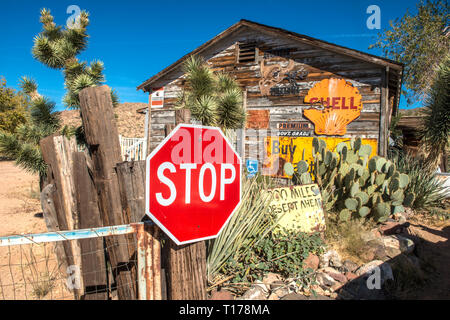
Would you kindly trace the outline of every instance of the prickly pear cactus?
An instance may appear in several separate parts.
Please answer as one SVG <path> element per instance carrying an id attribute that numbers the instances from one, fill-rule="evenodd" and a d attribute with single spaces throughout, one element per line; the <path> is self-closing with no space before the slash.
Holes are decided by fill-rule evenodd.
<path id="1" fill-rule="evenodd" d="M 415 197 L 413 193 L 404 193 L 409 181 L 408 175 L 399 173 L 396 169 L 395 164 L 383 157 L 375 156 L 369 159 L 372 149 L 371 145 L 363 145 L 360 138 L 352 139 L 349 143 L 345 142 L 339 143 L 334 150 L 327 149 L 326 142 L 315 137 L 312 142 L 313 152 L 313 162 L 311 167 L 304 159 L 297 164 L 296 171 L 293 175 L 297 183 L 304 184 L 315 182 L 321 187 L 324 206 L 327 211 L 332 210 L 339 213 L 340 220 L 345 221 L 355 218 L 371 217 L 379 222 L 386 221 L 390 215 L 404 210 L 404 206 L 410 206 L 414 201 Z M 287 172 L 292 167 L 288 165 Z"/>

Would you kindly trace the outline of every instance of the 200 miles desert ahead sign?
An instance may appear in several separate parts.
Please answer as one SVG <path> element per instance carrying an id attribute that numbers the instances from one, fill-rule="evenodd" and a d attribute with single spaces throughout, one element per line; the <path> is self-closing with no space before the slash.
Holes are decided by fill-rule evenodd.
<path id="1" fill-rule="evenodd" d="M 182 124 L 176 127 L 154 151 L 146 159 L 146 213 L 175 243 L 179 245 L 217 237 L 240 203 L 241 197 L 241 171 L 242 162 L 240 158 L 219 128 Z"/>
<path id="2" fill-rule="evenodd" d="M 310 233 L 325 230 L 325 220 L 320 190 L 317 184 L 308 184 L 289 187 L 276 188 L 268 191 L 273 194 L 269 208 L 271 213 L 275 214 L 278 219 L 278 227 L 298 232 L 303 232 Z"/>

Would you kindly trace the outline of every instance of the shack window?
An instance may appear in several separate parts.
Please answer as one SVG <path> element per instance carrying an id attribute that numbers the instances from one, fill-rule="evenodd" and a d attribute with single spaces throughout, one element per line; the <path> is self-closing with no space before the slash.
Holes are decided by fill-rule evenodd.
<path id="1" fill-rule="evenodd" d="M 248 63 L 255 62 L 257 56 L 258 50 L 255 42 L 251 42 L 247 43 L 238 43 L 238 47 L 237 62 L 240 63 Z"/>

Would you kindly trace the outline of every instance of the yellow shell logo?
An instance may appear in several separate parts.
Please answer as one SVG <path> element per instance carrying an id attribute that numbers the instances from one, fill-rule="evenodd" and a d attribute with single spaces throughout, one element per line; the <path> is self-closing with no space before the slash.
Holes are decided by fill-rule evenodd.
<path id="1" fill-rule="evenodd" d="M 310 89 L 304 101 L 313 105 L 318 103 L 318 107 L 305 109 L 303 113 L 305 117 L 309 119 L 315 126 L 315 133 L 318 135 L 344 135 L 348 124 L 360 116 L 362 108 L 362 97 L 358 90 L 350 83 L 343 79 L 338 79 L 333 78 L 322 80 Z"/>

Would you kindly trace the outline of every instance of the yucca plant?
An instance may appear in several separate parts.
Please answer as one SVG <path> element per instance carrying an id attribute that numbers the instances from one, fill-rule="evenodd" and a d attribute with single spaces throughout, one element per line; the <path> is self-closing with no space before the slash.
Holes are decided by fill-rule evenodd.
<path id="1" fill-rule="evenodd" d="M 433 165 L 437 164 L 441 154 L 445 154 L 446 150 L 450 145 L 449 141 L 450 133 L 450 55 L 448 55 L 440 65 L 433 83 L 425 100 L 424 124 L 420 134 L 422 145 L 428 153 L 428 157 L 427 162 Z"/>
<path id="2" fill-rule="evenodd" d="M 261 177 L 250 179 L 245 177 L 242 186 L 242 200 L 239 207 L 220 234 L 218 238 L 209 242 L 208 247 L 207 266 L 208 280 L 212 283 L 216 280 L 228 260 L 232 257 L 237 260 L 260 239 L 269 232 L 275 224 L 268 212 L 271 195 L 267 191 L 269 183 Z"/>
<path id="3" fill-rule="evenodd" d="M 446 197 L 445 192 L 444 181 L 437 178 L 436 176 L 435 169 L 426 161 L 407 153 L 406 154 L 399 152 L 391 159 L 395 164 L 398 171 L 408 175 L 410 181 L 406 189 L 406 192 L 411 192 L 415 194 L 415 199 L 411 206 L 412 208 L 417 209 L 425 208 L 436 205 L 439 205 Z"/>
<path id="4" fill-rule="evenodd" d="M 193 118 L 206 126 L 217 126 L 226 132 L 229 129 L 235 129 L 242 128 L 245 122 L 246 116 L 243 106 L 242 91 L 238 84 L 229 74 L 222 72 L 213 72 L 201 57 L 191 56 L 183 65 L 186 80 L 186 84 L 185 88 L 178 98 L 177 107 L 189 109 Z"/>

